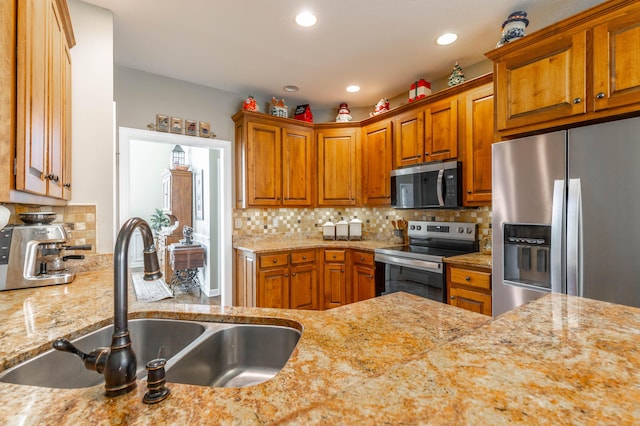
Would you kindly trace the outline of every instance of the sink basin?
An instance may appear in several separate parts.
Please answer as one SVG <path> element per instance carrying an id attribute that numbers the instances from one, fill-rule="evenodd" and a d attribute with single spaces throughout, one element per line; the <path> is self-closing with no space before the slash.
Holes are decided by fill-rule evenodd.
<path id="1" fill-rule="evenodd" d="M 53 349 L 16 366 L 0 374 L 0 382 L 56 388 L 79 388 L 93 386 L 104 382 L 103 375 L 85 369 L 82 362 L 78 357 L 66 352 L 57 351 Z M 133 347 L 137 360 L 137 374 L 139 378 L 146 376 L 145 365 L 147 361 L 157 358 L 161 347 L 161 356 L 168 359 L 174 356 L 203 334 L 206 329 L 201 323 L 187 321 L 154 319 L 134 319 L 128 321 Z M 96 348 L 110 345 L 113 332 L 113 326 L 107 326 L 72 341 L 80 350 L 87 353 Z"/>
<path id="2" fill-rule="evenodd" d="M 219 387 L 244 387 L 261 383 L 275 376 L 284 366 L 290 357 L 300 337 L 300 332 L 294 328 L 266 325 L 234 325 L 233 327 L 221 330 L 201 340 L 182 356 L 167 366 L 167 382 Z"/>

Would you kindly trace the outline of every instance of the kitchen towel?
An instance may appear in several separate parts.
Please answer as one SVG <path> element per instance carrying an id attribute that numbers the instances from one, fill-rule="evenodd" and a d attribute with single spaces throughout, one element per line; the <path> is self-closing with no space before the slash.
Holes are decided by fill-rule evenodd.
<path id="1" fill-rule="evenodd" d="M 173 294 L 165 282 L 162 278 L 151 281 L 145 281 L 143 278 L 143 272 L 135 272 L 131 274 L 135 292 L 139 302 L 149 302 L 161 300 L 174 297 Z"/>

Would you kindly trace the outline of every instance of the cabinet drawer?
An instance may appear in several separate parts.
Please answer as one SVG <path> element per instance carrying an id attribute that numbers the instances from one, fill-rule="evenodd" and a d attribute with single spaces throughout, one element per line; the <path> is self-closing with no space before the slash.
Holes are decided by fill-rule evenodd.
<path id="1" fill-rule="evenodd" d="M 374 257 L 374 253 L 370 252 L 360 251 L 355 251 L 354 250 L 352 259 L 354 264 L 361 264 L 370 266 L 374 266 L 375 264 Z"/>
<path id="2" fill-rule="evenodd" d="M 307 250 L 303 251 L 291 252 L 291 263 L 294 264 L 304 263 L 311 262 L 315 262 L 316 258 L 316 254 L 315 250 Z"/>
<path id="3" fill-rule="evenodd" d="M 451 283 L 464 285 L 491 290 L 491 272 L 486 272 L 476 271 L 451 267 Z"/>
<path id="4" fill-rule="evenodd" d="M 271 267 L 278 266 L 288 265 L 289 261 L 289 253 L 278 253 L 276 254 L 267 254 L 259 256 L 259 268 L 267 268 Z"/>
<path id="5" fill-rule="evenodd" d="M 346 259 L 346 251 L 344 250 L 325 250 L 325 256 L 324 258 L 326 262 L 344 262 Z"/>

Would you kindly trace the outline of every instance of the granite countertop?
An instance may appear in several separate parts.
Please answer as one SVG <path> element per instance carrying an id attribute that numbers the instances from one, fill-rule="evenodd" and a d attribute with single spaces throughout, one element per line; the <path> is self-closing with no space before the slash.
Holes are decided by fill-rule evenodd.
<path id="1" fill-rule="evenodd" d="M 472 253 L 461 255 L 444 258 L 444 262 L 447 263 L 458 266 L 466 266 L 484 268 L 488 269 L 492 269 L 492 256 L 490 252 L 478 252 L 476 253 Z"/>
<path id="2" fill-rule="evenodd" d="M 395 243 L 388 239 L 340 240 L 324 240 L 318 236 L 304 238 L 298 237 L 293 237 L 289 238 L 280 236 L 278 238 L 272 237 L 261 237 L 245 237 L 234 240 L 233 244 L 233 248 L 258 253 L 277 251 L 283 251 L 301 249 L 324 248 L 349 248 L 367 250 L 371 251 L 377 248 L 396 246 L 401 244 Z"/>
<path id="3" fill-rule="evenodd" d="M 379 424 L 510 424 L 514 423 L 579 424 L 627 424 L 640 422 L 640 309 L 556 294 L 549 295 L 492 320 L 480 315 L 401 292 L 322 312 L 190 305 L 171 300 L 151 303 L 138 303 L 130 293 L 130 317 L 153 317 L 275 324 L 298 323 L 304 332 L 286 367 L 272 379 L 259 385 L 237 389 L 204 387 L 170 383 L 171 396 L 155 406 L 141 403 L 147 385 L 143 379 L 133 393 L 107 400 L 101 385 L 83 389 L 50 389 L 0 383 L 0 416 L 9 424 Z M 69 285 L 0 292 L 0 316 L 3 326 L 0 336 L 0 369 L 45 350 L 57 336 L 76 337 L 76 330 L 93 330 L 109 322 L 112 314 L 112 275 L 110 271 L 82 273 Z"/>

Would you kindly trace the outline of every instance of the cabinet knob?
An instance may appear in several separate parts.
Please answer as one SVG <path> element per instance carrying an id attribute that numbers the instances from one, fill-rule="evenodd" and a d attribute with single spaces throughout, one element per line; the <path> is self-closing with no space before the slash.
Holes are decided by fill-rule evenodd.
<path id="1" fill-rule="evenodd" d="M 344 273 L 344 270 L 342 268 L 340 272 L 343 273 Z"/>
<path id="2" fill-rule="evenodd" d="M 336 255 L 333 255 L 333 258 L 336 259 Z"/>
<path id="3" fill-rule="evenodd" d="M 453 300 L 455 299 L 455 296 L 451 296 L 450 299 Z"/>
<path id="4" fill-rule="evenodd" d="M 602 99 L 606 97 L 605 93 L 601 92 L 600 92 L 596 94 L 596 98 L 598 99 Z"/>
<path id="5" fill-rule="evenodd" d="M 364 261 L 364 257 L 362 257 L 361 256 L 360 261 Z"/>
<path id="6" fill-rule="evenodd" d="M 424 153 L 426 157 L 427 156 L 429 155 L 429 152 L 426 152 Z"/>
<path id="7" fill-rule="evenodd" d="M 470 276 L 466 276 L 465 279 L 468 283 L 471 279 Z"/>
<path id="8" fill-rule="evenodd" d="M 373 277 L 373 275 L 368 275 L 368 278 L 372 279 Z"/>
<path id="9" fill-rule="evenodd" d="M 582 99 L 580 98 L 574 98 L 573 101 L 574 104 L 580 104 L 582 101 Z"/>
<path id="10" fill-rule="evenodd" d="M 65 183 L 63 186 L 66 188 L 71 188 L 71 184 L 69 183 Z"/>
<path id="11" fill-rule="evenodd" d="M 305 256 L 303 256 L 302 259 L 305 260 L 308 258 Z"/>
<path id="12" fill-rule="evenodd" d="M 290 275 L 288 274 L 283 275 L 286 277 L 287 277 Z"/>
<path id="13" fill-rule="evenodd" d="M 296 276 L 297 273 L 293 272 L 295 273 L 292 273 L 292 276 Z M 286 276 L 286 275 L 285 274 L 285 276 Z"/>
<path id="14" fill-rule="evenodd" d="M 472 191 L 470 190 L 467 191 L 468 194 L 472 194 Z"/>
<path id="15" fill-rule="evenodd" d="M 274 259 L 273 262 L 275 264 L 278 262 L 277 259 Z"/>

